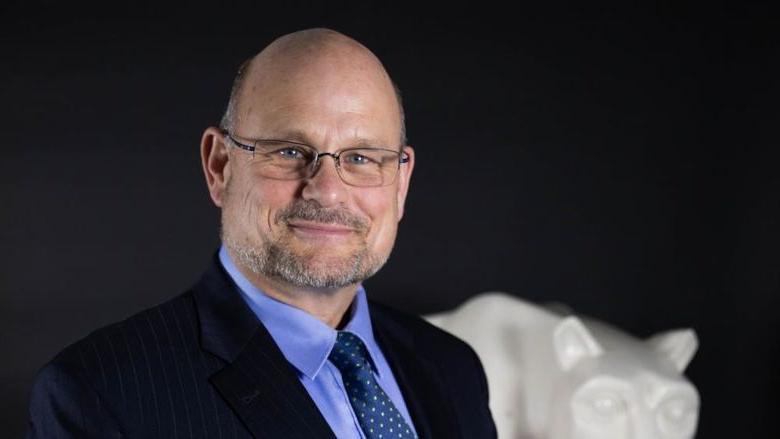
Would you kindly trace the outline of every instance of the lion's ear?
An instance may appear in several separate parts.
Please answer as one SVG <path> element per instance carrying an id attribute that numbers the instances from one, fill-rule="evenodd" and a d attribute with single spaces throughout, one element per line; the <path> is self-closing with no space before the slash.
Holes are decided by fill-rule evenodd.
<path id="1" fill-rule="evenodd" d="M 557 359 L 562 369 L 566 371 L 571 369 L 584 359 L 598 356 L 603 353 L 603 349 L 584 325 L 577 317 L 571 316 L 562 320 L 556 327 L 553 333 L 553 344 Z"/>
<path id="2" fill-rule="evenodd" d="M 647 342 L 654 350 L 670 359 L 679 372 L 683 372 L 690 362 L 698 349 L 698 337 L 692 328 L 672 330 L 657 334 L 649 338 Z"/>

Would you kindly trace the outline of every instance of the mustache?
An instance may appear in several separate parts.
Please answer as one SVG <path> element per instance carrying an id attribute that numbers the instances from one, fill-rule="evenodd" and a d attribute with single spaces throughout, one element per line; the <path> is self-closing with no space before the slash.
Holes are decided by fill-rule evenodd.
<path id="1" fill-rule="evenodd" d="M 287 223 L 296 219 L 300 220 L 331 224 L 343 225 L 359 231 L 367 229 L 368 225 L 367 221 L 361 217 L 344 209 L 331 209 L 323 208 L 317 201 L 309 200 L 298 200 L 277 213 L 276 220 Z"/>

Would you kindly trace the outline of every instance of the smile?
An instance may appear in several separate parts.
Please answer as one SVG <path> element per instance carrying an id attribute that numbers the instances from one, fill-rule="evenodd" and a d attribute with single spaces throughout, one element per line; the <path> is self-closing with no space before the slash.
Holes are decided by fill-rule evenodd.
<path id="1" fill-rule="evenodd" d="M 335 238 L 346 237 L 354 233 L 355 230 L 347 226 L 338 224 L 314 222 L 301 220 L 295 220 L 288 223 L 288 225 L 295 234 L 302 237 L 319 238 Z"/>

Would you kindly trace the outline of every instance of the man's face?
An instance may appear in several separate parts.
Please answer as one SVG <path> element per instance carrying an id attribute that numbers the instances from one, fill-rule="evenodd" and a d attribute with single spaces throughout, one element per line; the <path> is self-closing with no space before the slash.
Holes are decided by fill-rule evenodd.
<path id="1" fill-rule="evenodd" d="M 322 157 L 317 171 L 311 178 L 303 180 L 277 180 L 261 176 L 262 160 L 229 145 L 229 160 L 225 171 L 226 189 L 222 206 L 223 240 L 238 262 L 259 276 L 303 288 L 332 289 L 354 284 L 371 275 L 383 265 L 391 251 L 402 212 L 413 162 L 403 164 L 394 183 L 389 186 L 368 188 L 349 186 L 340 179 L 331 156 Z M 351 66 L 320 63 L 303 71 L 287 75 L 284 81 L 257 81 L 248 76 L 241 102 L 241 116 L 233 134 L 243 139 L 269 138 L 295 141 L 312 145 L 321 152 L 332 152 L 349 147 L 368 146 L 397 149 L 399 145 L 399 112 L 392 87 L 384 77 Z M 412 156 L 411 147 L 404 150 Z"/>

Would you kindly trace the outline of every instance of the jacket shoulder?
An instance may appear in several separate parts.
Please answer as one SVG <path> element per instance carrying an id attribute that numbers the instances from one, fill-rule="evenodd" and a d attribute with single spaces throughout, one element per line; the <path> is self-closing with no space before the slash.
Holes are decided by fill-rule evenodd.
<path id="1" fill-rule="evenodd" d="M 430 323 L 421 317 L 403 312 L 383 304 L 371 301 L 370 304 L 371 308 L 372 320 L 385 331 L 399 339 L 408 341 L 413 344 L 418 352 L 424 352 L 438 360 L 457 358 L 478 358 L 472 347 L 456 336 Z"/>
<path id="2" fill-rule="evenodd" d="M 187 292 L 159 305 L 144 310 L 123 320 L 98 329 L 65 348 L 39 370 L 34 381 L 30 402 L 30 417 L 28 437 L 119 437 L 120 433 L 135 429 L 140 422 L 129 422 L 128 408 L 139 407 L 131 413 L 141 416 L 145 406 L 149 406 L 148 389 L 160 383 L 159 374 L 174 376 L 171 367 L 173 358 L 182 358 L 197 347 L 197 327 L 191 293 Z"/>
<path id="3" fill-rule="evenodd" d="M 410 349 L 414 356 L 426 359 L 425 363 L 433 365 L 434 371 L 430 378 L 441 383 L 442 388 L 445 388 L 464 437 L 495 438 L 496 432 L 489 406 L 489 397 L 486 376 L 480 360 L 473 348 L 461 339 L 437 327 L 420 317 L 404 313 L 383 305 L 371 302 L 372 321 L 378 330 L 404 344 Z"/>
<path id="4" fill-rule="evenodd" d="M 94 372 L 106 372 L 107 367 L 121 362 L 118 358 L 114 361 L 115 357 L 133 356 L 139 348 L 155 350 L 168 348 L 176 342 L 191 340 L 197 329 L 194 304 L 190 290 L 167 301 L 143 310 L 122 320 L 97 329 L 65 348 L 52 359 L 49 364 L 80 368 L 95 366 Z"/>

